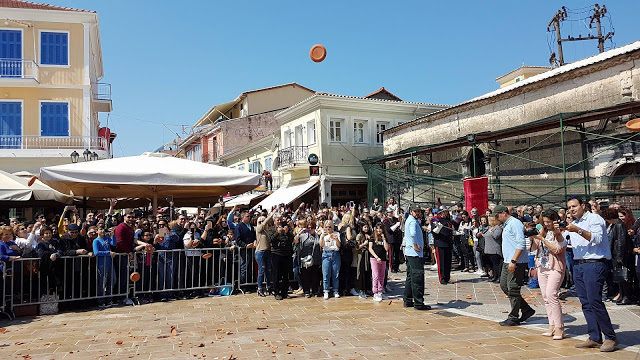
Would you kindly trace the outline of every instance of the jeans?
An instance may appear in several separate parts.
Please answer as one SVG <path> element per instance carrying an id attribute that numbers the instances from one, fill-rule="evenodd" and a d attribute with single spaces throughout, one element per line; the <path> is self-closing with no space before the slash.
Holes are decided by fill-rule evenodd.
<path id="1" fill-rule="evenodd" d="M 255 258 L 258 265 L 258 277 L 257 281 L 258 285 L 258 289 L 262 289 L 263 280 L 266 284 L 266 288 L 269 289 L 271 288 L 272 268 L 272 255 L 270 250 L 263 250 L 255 252 Z"/>
<path id="2" fill-rule="evenodd" d="M 111 300 L 110 295 L 112 295 L 113 289 L 113 280 L 115 277 L 115 272 L 111 263 L 106 263 L 97 267 L 97 296 L 99 297 L 98 302 L 100 304 L 105 304 Z M 108 297 L 103 298 L 101 297 L 107 295 Z"/>
<path id="3" fill-rule="evenodd" d="M 592 263 L 574 264 L 574 282 L 582 307 L 583 313 L 587 322 L 587 328 L 590 339 L 597 342 L 601 342 L 603 333 L 606 339 L 612 340 L 616 338 L 607 309 L 601 299 L 602 289 L 608 275 L 609 269 L 606 263 L 600 262 L 590 262 Z"/>
<path id="4" fill-rule="evenodd" d="M 292 257 L 294 279 L 295 279 L 297 283 L 299 288 L 302 288 L 302 280 L 300 276 L 300 262 L 298 257 L 297 257 L 295 253 Z"/>
<path id="5" fill-rule="evenodd" d="M 508 296 L 511 306 L 511 310 L 508 315 L 508 319 L 517 322 L 519 322 L 521 310 L 523 313 L 530 310 L 531 308 L 521 295 L 521 286 L 523 285 L 526 269 L 526 264 L 522 263 L 515 264 L 517 265 L 514 273 L 508 271 L 509 263 L 503 263 L 500 280 L 500 286 L 503 292 Z"/>
<path id="6" fill-rule="evenodd" d="M 527 286 L 530 288 L 538 288 L 539 286 L 538 280 L 532 277 L 530 277 Z M 530 254 L 529 256 L 528 254 L 528 267 L 531 268 L 535 267 L 535 256 L 534 254 Z"/>
<path id="7" fill-rule="evenodd" d="M 338 251 L 324 251 L 322 255 L 322 263 L 323 285 L 324 292 L 328 292 L 331 285 L 333 286 L 333 291 L 337 293 L 339 290 L 339 275 L 341 263 L 340 256 Z"/>
<path id="8" fill-rule="evenodd" d="M 424 305 L 424 266 L 422 258 L 415 256 L 406 256 L 407 272 L 403 300 L 405 304 L 412 304 L 417 307 Z"/>
<path id="9" fill-rule="evenodd" d="M 573 270 L 574 268 L 574 256 L 573 251 L 571 248 L 567 248 L 566 253 L 566 259 L 567 269 L 569 276 L 569 284 L 571 284 L 571 286 L 570 290 L 575 291 L 574 278 Z"/>

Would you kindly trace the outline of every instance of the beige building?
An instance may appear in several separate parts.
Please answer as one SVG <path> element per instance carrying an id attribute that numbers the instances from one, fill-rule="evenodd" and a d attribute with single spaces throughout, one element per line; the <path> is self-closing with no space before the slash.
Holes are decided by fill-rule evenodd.
<path id="1" fill-rule="evenodd" d="M 543 66 L 531 66 L 523 65 L 518 68 L 513 70 L 506 74 L 496 78 L 495 81 L 499 83 L 501 89 L 502 88 L 514 84 L 536 75 L 543 73 L 552 69 L 551 67 Z"/>
<path id="2" fill-rule="evenodd" d="M 279 130 L 279 123 L 274 119 L 274 114 L 312 95 L 314 91 L 295 83 L 290 83 L 276 86 L 243 92 L 233 100 L 225 103 L 212 106 L 193 126 L 193 133 L 187 137 L 178 141 L 178 156 L 193 160 L 215 164 L 220 164 L 220 156 L 244 147 L 271 135 Z"/>
<path id="3" fill-rule="evenodd" d="M 96 12 L 14 0 L 0 2 L 0 168 L 12 172 L 25 170 L 32 173 L 39 173 L 40 167 L 72 162 L 71 154 L 75 152 L 83 162 L 85 153 L 88 159 L 97 158 L 107 158 L 111 156 L 110 143 L 115 135 L 105 128 L 101 128 L 98 118 L 98 112 L 110 112 L 112 108 L 110 84 L 101 83 L 103 69 L 98 16 Z"/>
<path id="4" fill-rule="evenodd" d="M 280 125 L 280 139 L 273 168 L 278 171 L 282 182 L 281 189 L 268 197 L 262 202 L 264 209 L 280 203 L 288 204 L 297 200 L 316 204 L 326 202 L 331 205 L 345 204 L 350 201 L 358 203 L 367 199 L 367 176 L 360 162 L 368 157 L 383 154 L 383 137 L 381 132 L 433 112 L 448 107 L 444 105 L 408 102 L 388 99 L 395 96 L 383 88 L 365 97 L 344 96 L 326 93 L 318 93 L 276 114 L 275 117 Z M 317 169 L 310 163 L 317 159 Z"/>

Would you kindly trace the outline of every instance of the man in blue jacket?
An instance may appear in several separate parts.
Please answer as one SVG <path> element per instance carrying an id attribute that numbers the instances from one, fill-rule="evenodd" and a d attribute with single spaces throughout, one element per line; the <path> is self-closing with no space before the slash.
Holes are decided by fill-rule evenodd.
<path id="1" fill-rule="evenodd" d="M 247 249 L 251 249 L 255 247 L 256 236 L 256 232 L 250 223 L 251 215 L 249 211 L 243 211 L 240 216 L 240 222 L 235 226 L 234 234 L 237 244 L 240 249 L 240 285 L 246 283 L 247 279 L 247 268 L 248 264 L 253 264 L 253 256 L 251 251 L 247 251 Z"/>
<path id="2" fill-rule="evenodd" d="M 410 209 L 410 214 L 405 222 L 405 248 L 404 253 L 406 258 L 407 268 L 407 272 L 403 299 L 405 308 L 413 306 L 415 310 L 431 310 L 430 306 L 424 304 L 424 269 L 423 258 L 424 240 L 420 221 L 423 215 L 422 210 L 418 207 Z"/>

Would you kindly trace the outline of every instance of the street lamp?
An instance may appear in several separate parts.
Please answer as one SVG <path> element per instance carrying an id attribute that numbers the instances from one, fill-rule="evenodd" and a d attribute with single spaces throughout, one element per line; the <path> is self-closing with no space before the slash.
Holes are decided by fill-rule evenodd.
<path id="1" fill-rule="evenodd" d="M 398 201 L 398 207 L 400 207 L 400 203 L 401 195 L 409 191 L 411 184 L 411 178 L 409 177 L 403 178 L 405 179 L 391 180 L 392 179 L 387 180 L 387 193 L 393 197 L 397 197 Z"/>
<path id="2" fill-rule="evenodd" d="M 77 163 L 79 159 L 79 153 L 74 150 L 70 155 L 72 163 Z"/>
<path id="3" fill-rule="evenodd" d="M 91 160 L 94 161 L 98 160 L 98 156 L 99 157 L 97 153 L 95 152 L 94 151 L 91 155 Z"/>
<path id="4" fill-rule="evenodd" d="M 83 153 L 84 161 L 89 161 L 89 159 L 91 155 L 91 150 L 90 152 L 87 148 Z"/>

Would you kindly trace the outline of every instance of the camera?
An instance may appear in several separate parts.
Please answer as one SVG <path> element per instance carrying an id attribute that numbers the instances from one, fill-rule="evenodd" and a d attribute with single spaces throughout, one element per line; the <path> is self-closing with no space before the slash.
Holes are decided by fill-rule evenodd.
<path id="1" fill-rule="evenodd" d="M 536 229 L 528 229 L 530 230 L 525 230 L 524 235 L 527 237 L 535 236 L 538 235 L 538 230 Z"/>
<path id="2" fill-rule="evenodd" d="M 558 221 L 558 227 L 562 229 L 567 228 L 568 224 L 568 222 L 566 221 Z"/>

